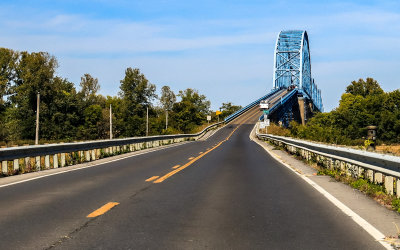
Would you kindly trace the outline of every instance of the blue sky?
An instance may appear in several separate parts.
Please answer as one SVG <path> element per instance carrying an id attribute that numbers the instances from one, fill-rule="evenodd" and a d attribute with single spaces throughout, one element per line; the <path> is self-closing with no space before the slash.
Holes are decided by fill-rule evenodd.
<path id="1" fill-rule="evenodd" d="M 57 57 L 59 64 L 57 74 L 68 79 L 78 85 L 82 75 L 88 73 L 99 79 L 102 95 L 116 95 L 126 67 L 138 67 L 159 90 L 164 85 L 169 85 L 175 92 L 188 88 L 194 88 L 209 98 L 215 111 L 224 102 L 230 101 L 236 104 L 245 105 L 270 91 L 272 84 L 274 45 L 279 31 L 287 29 L 305 29 L 309 34 L 313 77 L 321 89 L 325 110 L 329 111 L 337 106 L 341 95 L 349 83 L 360 78 L 373 77 L 379 82 L 385 91 L 391 91 L 400 87 L 398 74 L 400 70 L 400 1 L 394 1 L 204 1 L 164 1 L 90 0 L 86 1 L 70 0 L 1 0 L 0 5 L 0 46 L 22 51 L 47 51 Z"/>

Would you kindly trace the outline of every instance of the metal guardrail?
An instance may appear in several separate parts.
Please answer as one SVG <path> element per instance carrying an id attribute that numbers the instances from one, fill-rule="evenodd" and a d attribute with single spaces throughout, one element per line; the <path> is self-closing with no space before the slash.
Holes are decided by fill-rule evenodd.
<path id="1" fill-rule="evenodd" d="M 279 107 L 292 97 L 294 95 L 298 92 L 298 89 L 294 89 L 292 90 L 281 99 L 278 101 L 276 101 L 274 105 L 269 108 L 269 113 L 271 114 Z M 259 120 L 264 120 L 264 114 L 262 114 L 259 118 Z"/>
<path id="2" fill-rule="evenodd" d="M 226 123 L 228 123 L 236 118 L 245 112 L 257 105 L 263 100 L 270 97 L 271 96 L 280 90 L 282 89 L 275 89 L 271 91 L 271 92 L 264 96 L 251 103 L 243 108 L 225 118 L 224 121 Z"/>
<path id="3" fill-rule="evenodd" d="M 354 149 L 342 147 L 327 145 L 322 144 L 318 143 L 295 139 L 281 136 L 269 135 L 270 134 L 263 135 L 259 135 L 275 139 L 298 146 L 300 146 L 323 153 L 334 155 L 364 163 L 395 171 L 400 172 L 400 157 L 389 155 L 382 154 Z"/>
<path id="4" fill-rule="evenodd" d="M 339 169 L 356 178 L 364 178 L 369 180 L 374 183 L 383 184 L 387 193 L 390 194 L 395 194 L 400 198 L 400 157 L 393 156 L 340 147 L 332 146 L 279 136 L 267 134 L 259 134 L 257 129 L 256 135 L 259 139 L 268 140 L 280 146 L 285 146 L 288 151 L 299 154 L 304 158 L 308 160 L 314 159 L 318 162 L 323 162 L 323 165 L 329 168 L 334 168 Z"/>
<path id="5" fill-rule="evenodd" d="M 66 164 L 66 153 L 70 153 L 79 152 L 78 157 L 87 161 L 99 159 L 102 150 L 107 154 L 111 155 L 117 153 L 133 151 L 182 141 L 190 139 L 199 139 L 207 132 L 223 124 L 225 122 L 220 122 L 215 124 L 210 125 L 200 132 L 195 134 L 161 135 L 156 136 L 140 137 L 106 140 L 90 141 L 70 143 L 51 144 L 43 145 L 27 146 L 4 148 L 0 149 L 0 157 L 2 172 L 4 174 L 8 174 L 8 162 L 12 160 L 12 169 L 16 171 L 20 170 L 19 163 L 20 159 L 25 158 L 25 164 L 30 164 L 30 158 L 35 158 L 35 164 L 34 169 L 39 171 L 42 167 L 46 169 L 50 168 L 50 156 L 53 156 L 53 167 L 56 168 L 60 165 L 63 168 Z M 45 155 L 44 167 L 42 166 L 41 157 Z"/>

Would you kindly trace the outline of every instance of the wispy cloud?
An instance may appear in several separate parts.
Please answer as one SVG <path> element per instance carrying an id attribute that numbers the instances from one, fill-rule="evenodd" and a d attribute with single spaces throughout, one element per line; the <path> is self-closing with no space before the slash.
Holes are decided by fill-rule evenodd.
<path id="1" fill-rule="evenodd" d="M 387 90 L 398 88 L 397 74 L 400 42 L 400 5 L 393 2 L 366 3 L 329 1 L 325 3 L 304 1 L 293 3 L 282 1 L 270 3 L 233 1 L 229 4 L 223 1 L 209 1 L 193 4 L 188 2 L 138 1 L 133 2 L 120 0 L 112 4 L 101 0 L 87 1 L 60 1 L 52 7 L 46 6 L 23 5 L 21 1 L 0 4 L 0 14 L 1 46 L 27 51 L 48 51 L 56 56 L 60 62 L 59 73 L 77 83 L 81 75 L 88 72 L 99 78 L 104 94 L 116 94 L 120 80 L 126 67 L 139 67 L 153 81 L 160 84 L 167 83 L 175 90 L 193 86 L 211 98 L 214 109 L 224 99 L 243 105 L 269 90 L 272 85 L 273 48 L 278 32 L 282 29 L 307 29 L 310 36 L 313 74 L 322 90 L 327 111 L 336 106 L 344 87 L 349 81 L 368 76 L 376 77 Z M 80 5 L 81 9 L 69 7 Z"/>

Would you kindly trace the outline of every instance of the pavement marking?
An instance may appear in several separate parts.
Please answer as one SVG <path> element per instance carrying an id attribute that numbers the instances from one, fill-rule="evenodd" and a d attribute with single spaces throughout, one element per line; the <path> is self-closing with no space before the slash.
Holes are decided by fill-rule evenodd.
<path id="1" fill-rule="evenodd" d="M 114 207 L 120 204 L 116 202 L 108 202 L 108 203 L 104 205 L 98 209 L 94 211 L 88 215 L 87 214 L 87 218 L 93 218 L 101 215 L 105 213 Z"/>
<path id="2" fill-rule="evenodd" d="M 272 156 L 276 160 L 293 172 L 305 181 L 324 196 L 327 199 L 355 222 L 368 233 L 386 249 L 393 249 L 390 244 L 384 241 L 385 235 L 372 225 L 352 210 L 320 186 L 305 175 L 299 173 L 289 165 L 278 158 L 276 154 L 271 151 L 255 138 L 252 138 L 252 135 L 256 127 L 256 125 L 251 132 L 249 137 L 253 141 L 259 145 Z"/>
<path id="3" fill-rule="evenodd" d="M 190 160 L 194 159 L 194 157 L 189 157 L 188 160 Z"/>
<path id="4" fill-rule="evenodd" d="M 199 154 L 202 154 L 204 152 L 199 152 Z"/>
<path id="5" fill-rule="evenodd" d="M 158 178 L 160 176 L 155 176 L 151 177 L 145 180 L 147 182 L 153 181 L 154 180 Z"/>
<path id="6" fill-rule="evenodd" d="M 190 160 L 189 162 L 182 166 L 168 173 L 154 181 L 153 183 L 160 183 L 179 172 L 188 167 L 201 158 L 210 152 L 217 148 L 225 142 L 228 141 L 235 131 L 243 124 L 253 117 L 254 116 L 249 116 L 249 117 L 236 127 L 225 139 L 216 144 L 215 145 L 215 146 L 205 152 L 194 158 Z"/>
<path id="7" fill-rule="evenodd" d="M 145 152 L 141 152 L 136 154 L 123 157 L 117 159 L 113 159 L 105 162 L 99 163 L 94 163 L 96 161 L 93 161 L 93 164 L 90 161 L 89 165 L 74 168 L 70 169 L 67 168 L 69 167 L 63 167 L 67 169 L 66 170 L 54 173 L 47 174 L 27 179 L 14 182 L 1 185 L 0 184 L 0 188 L 1 188 L 18 184 L 35 180 L 43 178 L 61 174 L 65 173 L 79 170 L 88 168 L 102 165 L 133 157 L 157 151 L 163 150 L 169 148 L 176 147 L 190 142 L 191 141 L 187 141 L 185 142 L 164 146 L 161 148 L 157 148 L 151 149 Z M 74 165 L 70 166 L 74 167 Z"/>
<path id="8" fill-rule="evenodd" d="M 177 166 L 172 167 L 172 169 L 175 169 L 181 166 L 179 165 L 175 165 Z"/>

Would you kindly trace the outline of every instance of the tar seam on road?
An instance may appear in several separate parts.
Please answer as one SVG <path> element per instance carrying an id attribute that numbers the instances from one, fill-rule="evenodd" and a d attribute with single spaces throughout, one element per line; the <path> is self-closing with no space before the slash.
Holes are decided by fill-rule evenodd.
<path id="1" fill-rule="evenodd" d="M 284 162 L 276 155 L 261 144 L 257 139 L 252 137 L 253 132 L 256 128 L 256 125 L 249 135 L 250 139 L 256 143 L 260 146 L 279 162 L 297 175 L 310 185 L 320 193 L 333 204 L 338 208 L 345 214 L 351 218 L 357 224 L 367 232 L 386 249 L 394 249 L 386 242 L 384 242 L 385 235 L 382 233 L 372 225 L 344 204 L 316 183 L 303 174 L 298 172 L 289 165 Z"/>
<path id="2" fill-rule="evenodd" d="M 94 211 L 88 215 L 87 214 L 87 218 L 93 218 L 101 215 L 105 213 L 114 207 L 120 204 L 116 202 L 108 202 L 108 203 L 104 205 L 98 209 Z"/>
<path id="3" fill-rule="evenodd" d="M 205 152 L 194 158 L 184 165 L 170 172 L 156 180 L 152 183 L 160 183 L 179 172 L 188 167 L 201 158 L 210 152 L 217 148 L 225 142 L 228 141 L 235 131 L 243 124 L 253 117 L 252 115 L 249 117 L 237 126 L 225 139 L 218 143 L 213 147 Z"/>

